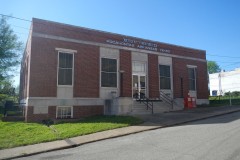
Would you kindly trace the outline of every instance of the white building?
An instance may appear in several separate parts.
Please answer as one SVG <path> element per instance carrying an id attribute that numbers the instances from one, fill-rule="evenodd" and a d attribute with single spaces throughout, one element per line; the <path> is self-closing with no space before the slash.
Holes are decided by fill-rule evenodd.
<path id="1" fill-rule="evenodd" d="M 210 95 L 212 96 L 223 95 L 227 92 L 240 91 L 240 68 L 238 68 L 232 71 L 224 72 L 209 74 L 209 79 L 210 91 Z"/>

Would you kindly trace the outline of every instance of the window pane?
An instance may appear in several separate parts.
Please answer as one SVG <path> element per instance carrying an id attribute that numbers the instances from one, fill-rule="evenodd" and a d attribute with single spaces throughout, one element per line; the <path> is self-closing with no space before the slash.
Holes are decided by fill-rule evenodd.
<path id="1" fill-rule="evenodd" d="M 101 74 L 101 86 L 104 87 L 117 87 L 117 60 L 115 59 L 102 58 L 101 71 L 102 71 Z"/>
<path id="2" fill-rule="evenodd" d="M 171 89 L 171 77 L 170 70 L 170 66 L 164 65 L 159 65 L 160 77 L 160 89 Z"/>
<path id="3" fill-rule="evenodd" d="M 189 83 L 189 90 L 196 90 L 196 77 L 195 74 L 196 76 L 195 72 L 195 68 L 188 68 Z"/>
<path id="4" fill-rule="evenodd" d="M 102 71 L 103 71 L 107 72 L 108 70 L 108 62 L 106 58 L 102 58 L 102 65 L 101 63 L 102 67 L 101 66 Z"/>
<path id="5" fill-rule="evenodd" d="M 73 56 L 73 54 L 63 53 L 59 53 L 59 67 L 62 68 L 72 68 Z"/>
<path id="6" fill-rule="evenodd" d="M 169 77 L 170 77 L 170 66 L 163 65 L 159 65 L 160 69 L 159 68 L 160 72 L 160 76 Z"/>
<path id="7" fill-rule="evenodd" d="M 195 84 L 195 80 L 189 80 L 189 89 L 192 90 L 196 90 Z"/>
<path id="8" fill-rule="evenodd" d="M 117 72 L 117 60 L 115 59 L 108 59 L 109 61 L 109 72 Z"/>
<path id="9" fill-rule="evenodd" d="M 145 89 L 145 76 L 140 76 L 140 85 L 141 89 Z"/>
<path id="10" fill-rule="evenodd" d="M 60 69 L 59 67 L 58 80 L 58 84 L 61 85 L 72 85 L 72 69 Z"/>
<path id="11" fill-rule="evenodd" d="M 72 113 L 71 107 L 58 107 L 57 114 L 57 118 L 71 118 L 71 111 Z"/>
<path id="12" fill-rule="evenodd" d="M 117 73 L 110 73 L 102 72 L 101 77 L 101 86 L 104 87 L 117 87 Z"/>
<path id="13" fill-rule="evenodd" d="M 117 60 L 116 59 L 112 59 L 102 58 L 102 71 L 109 72 L 117 72 Z"/>
<path id="14" fill-rule="evenodd" d="M 65 53 L 59 53 L 59 61 L 58 78 L 58 85 L 72 85 L 72 76 L 73 60 L 73 54 Z"/>
<path id="15" fill-rule="evenodd" d="M 170 78 L 162 77 L 160 77 L 160 89 L 171 89 L 171 85 Z"/>
<path id="16" fill-rule="evenodd" d="M 72 69 L 65 69 L 65 85 L 72 85 Z"/>
<path id="17" fill-rule="evenodd" d="M 194 79 L 195 79 L 195 69 L 193 68 L 189 68 L 188 70 L 189 78 Z"/>

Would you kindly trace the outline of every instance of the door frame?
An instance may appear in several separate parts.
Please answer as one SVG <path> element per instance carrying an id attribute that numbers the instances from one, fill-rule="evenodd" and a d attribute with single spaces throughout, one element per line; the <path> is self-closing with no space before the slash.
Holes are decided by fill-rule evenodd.
<path id="1" fill-rule="evenodd" d="M 147 97 L 147 92 L 148 94 L 147 89 L 148 89 L 147 80 L 147 75 L 144 73 L 133 73 L 132 76 L 132 94 L 132 98 L 135 99 L 133 95 L 134 93 L 134 89 L 133 88 L 135 88 L 133 85 L 134 85 L 133 82 L 133 76 L 137 76 L 138 85 L 137 88 L 138 92 L 138 96 L 140 96 L 139 93 L 141 90 L 140 77 L 145 77 L 145 89 L 143 90 L 145 90 L 144 94 L 145 92 L 145 97 Z"/>

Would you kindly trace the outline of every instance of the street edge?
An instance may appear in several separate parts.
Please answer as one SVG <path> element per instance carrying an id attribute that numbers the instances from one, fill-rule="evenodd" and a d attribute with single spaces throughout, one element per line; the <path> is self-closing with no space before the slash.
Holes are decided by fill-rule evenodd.
<path id="1" fill-rule="evenodd" d="M 200 120 L 202 120 L 206 119 L 223 115 L 230 114 L 236 112 L 240 112 L 240 109 L 236 110 L 222 113 L 215 114 L 206 116 L 207 117 L 202 117 L 189 120 L 187 120 L 183 122 L 179 122 L 171 124 L 167 124 L 162 126 L 157 126 L 153 128 L 145 129 L 142 130 L 129 133 L 127 133 L 120 135 L 112 136 L 105 138 L 94 140 L 82 143 L 76 144 L 71 145 L 57 148 L 52 149 L 44 151 L 37 152 L 28 154 L 21 155 L 7 158 L 3 158 L 2 160 L 7 160 L 14 159 L 18 158 L 27 157 L 38 154 L 43 153 L 65 149 L 67 149 L 77 147 L 82 145 L 96 142 L 104 140 L 116 138 L 125 136 L 129 135 L 143 132 L 153 130 L 175 126 L 183 124 Z"/>

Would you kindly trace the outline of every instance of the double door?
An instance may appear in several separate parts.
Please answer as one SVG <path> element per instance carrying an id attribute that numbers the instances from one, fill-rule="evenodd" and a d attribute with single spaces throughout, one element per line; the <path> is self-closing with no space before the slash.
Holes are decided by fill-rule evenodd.
<path id="1" fill-rule="evenodd" d="M 132 81 L 132 86 L 133 84 L 132 88 L 133 98 L 136 99 L 144 99 L 146 95 L 146 75 L 137 74 L 133 74 Z"/>

